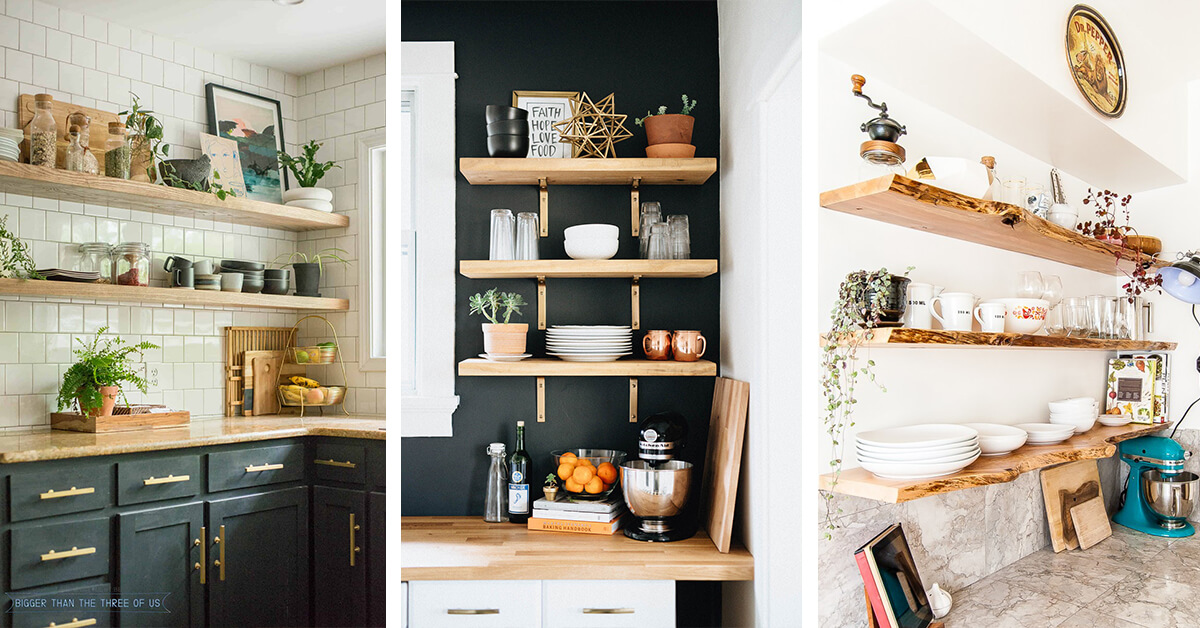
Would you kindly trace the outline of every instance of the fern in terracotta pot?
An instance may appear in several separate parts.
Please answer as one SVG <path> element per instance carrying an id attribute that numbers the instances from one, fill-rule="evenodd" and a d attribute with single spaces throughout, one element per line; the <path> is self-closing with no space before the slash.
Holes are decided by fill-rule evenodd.
<path id="1" fill-rule="evenodd" d="M 694 158 L 696 148 L 691 143 L 695 119 L 690 114 L 697 103 L 694 99 L 690 101 L 685 93 L 682 97 L 682 108 L 680 114 L 667 114 L 667 106 L 660 106 L 656 114 L 648 111 L 646 117 L 634 119 L 636 124 L 645 128 L 648 143 L 646 156 L 654 158 Z"/>
<path id="2" fill-rule="evenodd" d="M 74 351 L 77 361 L 63 374 L 63 382 L 57 399 L 59 411 L 75 406 L 82 413 L 92 416 L 111 416 L 118 395 L 125 397 L 120 387 L 123 383 L 131 384 L 143 393 L 147 393 L 147 381 L 134 369 L 132 355 L 136 353 L 140 357 L 145 350 L 160 348 L 150 342 L 142 342 L 136 345 L 127 345 L 123 339 L 116 337 L 108 339 L 101 345 L 101 338 L 109 327 L 101 327 L 90 342 L 76 339 L 83 347 Z"/>
<path id="3" fill-rule="evenodd" d="M 481 314 L 488 322 L 482 324 L 484 339 L 484 351 L 489 354 L 518 355 L 525 353 L 528 323 L 509 323 L 512 314 L 521 315 L 520 307 L 527 304 L 521 294 L 501 292 L 494 288 L 482 293 L 477 293 L 469 298 L 470 315 Z"/>

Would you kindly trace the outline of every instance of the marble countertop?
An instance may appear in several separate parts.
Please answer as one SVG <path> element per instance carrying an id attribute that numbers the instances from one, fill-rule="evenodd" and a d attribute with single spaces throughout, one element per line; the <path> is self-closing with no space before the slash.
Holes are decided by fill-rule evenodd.
<path id="1" fill-rule="evenodd" d="M 947 628 L 987 626 L 991 628 L 1180 628 L 1200 626 L 1200 538 L 1169 539 L 1147 535 L 1113 524 L 1113 536 L 1086 550 L 1069 550 L 1056 554 L 1051 549 L 1044 549 L 1023 558 L 960 591 L 951 591 L 954 598 L 952 610 L 943 620 Z"/>
<path id="2" fill-rule="evenodd" d="M 279 416 L 231 417 L 193 420 L 189 425 L 171 428 L 100 434 L 47 430 L 0 436 L 0 464 L 41 461 L 92 456 L 120 454 L 307 436 L 325 436 L 385 440 L 385 417 L 368 415 L 306 417 Z"/>

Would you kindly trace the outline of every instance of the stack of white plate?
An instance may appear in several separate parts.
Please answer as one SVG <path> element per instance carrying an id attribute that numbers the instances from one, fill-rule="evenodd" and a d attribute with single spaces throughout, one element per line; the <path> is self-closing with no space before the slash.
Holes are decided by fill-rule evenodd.
<path id="1" fill-rule="evenodd" d="M 1028 438 L 1028 433 L 1019 428 L 1008 425 L 991 423 L 965 423 L 964 426 L 974 429 L 979 433 L 979 446 L 983 456 L 994 456 L 1008 454 L 1024 445 Z"/>
<path id="2" fill-rule="evenodd" d="M 1131 415 L 1123 413 L 1119 414 L 1103 414 L 1099 416 L 1099 421 L 1103 426 L 1118 427 L 1129 424 L 1132 420 Z"/>
<path id="3" fill-rule="evenodd" d="M 1050 411 L 1050 423 L 1057 425 L 1069 425 L 1073 427 L 1075 433 L 1082 433 L 1091 429 L 1094 425 L 1098 415 L 1099 403 L 1095 399 L 1088 397 L 1080 397 L 1050 402 L 1048 404 Z"/>
<path id="4" fill-rule="evenodd" d="M 21 129 L 16 129 L 0 127 L 0 160 L 5 161 L 19 161 L 19 144 L 25 135 Z"/>
<path id="5" fill-rule="evenodd" d="M 1027 444 L 1032 445 L 1046 445 L 1059 443 L 1071 437 L 1074 433 L 1074 428 L 1070 425 L 1057 425 L 1046 423 L 1027 423 L 1014 426 L 1028 432 L 1028 437 Z"/>
<path id="6" fill-rule="evenodd" d="M 550 326 L 546 333 L 547 354 L 566 361 L 579 362 L 609 362 L 632 354 L 632 329 L 628 326 L 615 326 L 595 325 L 591 326 L 573 325 Z"/>
<path id="7" fill-rule="evenodd" d="M 894 479 L 918 479 L 938 477 L 956 473 L 974 462 L 980 455 L 978 432 L 966 426 L 949 424 L 923 424 L 864 432 L 856 437 L 856 453 L 859 464 L 878 477 Z"/>

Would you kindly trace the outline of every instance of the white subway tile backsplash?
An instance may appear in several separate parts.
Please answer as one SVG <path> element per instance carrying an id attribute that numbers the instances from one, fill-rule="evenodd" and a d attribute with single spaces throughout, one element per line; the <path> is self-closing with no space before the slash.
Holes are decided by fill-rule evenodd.
<path id="1" fill-rule="evenodd" d="M 59 29 L 59 8 L 39 0 L 33 1 L 33 22 L 52 29 Z"/>
<path id="2" fill-rule="evenodd" d="M 53 394 L 58 391 L 60 382 L 59 377 L 59 365 L 52 363 L 32 364 L 32 392 L 35 394 Z"/>
<path id="3" fill-rule="evenodd" d="M 19 339 L 19 359 L 21 363 L 29 365 L 46 363 L 45 346 L 45 335 L 40 333 L 21 333 Z"/>
<path id="4" fill-rule="evenodd" d="M 128 28 L 115 23 L 110 23 L 108 27 L 108 43 L 119 48 L 128 49 L 132 47 L 131 40 L 131 30 Z"/>
<path id="5" fill-rule="evenodd" d="M 161 86 L 163 79 L 163 60 L 149 55 L 142 55 L 142 73 L 141 80 L 154 86 Z M 157 109 L 158 105 L 155 102 L 152 106 Z"/>
<path id="6" fill-rule="evenodd" d="M 101 306 L 88 305 L 84 307 L 84 332 L 90 333 L 94 333 L 108 324 L 107 315 L 107 307 Z"/>
<path id="7" fill-rule="evenodd" d="M 44 26 L 29 22 L 21 22 L 19 28 L 20 44 L 19 48 L 23 51 L 35 55 L 46 55 L 46 29 Z"/>
<path id="8" fill-rule="evenodd" d="M 16 50 L 8 49 L 4 53 L 5 61 L 5 78 L 18 82 L 31 83 L 33 79 L 32 56 L 28 53 Z"/>
<path id="9" fill-rule="evenodd" d="M 0 427 L 17 427 L 21 425 L 20 402 L 20 397 L 16 396 L 0 396 Z"/>
<path id="10" fill-rule="evenodd" d="M 84 68 L 66 63 L 59 63 L 59 88 L 67 93 L 83 95 L 84 91 Z M 11 50 L 8 55 L 11 56 Z"/>
<path id="11" fill-rule="evenodd" d="M 32 364 L 6 364 L 4 371 L 5 391 L 6 396 L 30 394 L 33 392 Z"/>
<path id="12" fill-rule="evenodd" d="M 84 15 L 84 34 L 87 38 L 98 41 L 104 42 L 108 40 L 108 22 L 100 18 L 89 15 Z"/>
<path id="13" fill-rule="evenodd" d="M 184 361 L 183 344 L 183 338 L 176 336 L 164 336 L 162 344 L 162 351 L 163 361 L 169 363 L 176 363 Z"/>
<path id="14" fill-rule="evenodd" d="M 72 361 L 72 342 L 70 334 L 49 334 L 45 336 L 46 342 L 46 358 L 49 363 L 67 363 Z M 60 320 L 60 328 L 63 326 Z"/>
<path id="15" fill-rule="evenodd" d="M 75 36 L 72 39 L 72 63 L 87 68 L 95 68 L 96 56 L 96 42 L 83 37 Z"/>
<path id="16" fill-rule="evenodd" d="M 32 0 L 7 0 L 5 6 L 5 10 L 8 15 L 22 20 L 29 21 L 33 21 L 33 4 Z"/>

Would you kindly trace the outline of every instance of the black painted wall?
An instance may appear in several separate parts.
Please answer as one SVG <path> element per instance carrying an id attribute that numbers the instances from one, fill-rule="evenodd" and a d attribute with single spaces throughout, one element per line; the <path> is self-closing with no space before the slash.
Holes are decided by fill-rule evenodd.
<path id="1" fill-rule="evenodd" d="M 408 2 L 401 4 L 403 41 L 455 41 L 456 58 L 456 154 L 460 157 L 486 157 L 485 104 L 510 104 L 512 90 L 585 91 L 596 101 L 615 91 L 616 111 L 630 115 L 626 124 L 635 137 L 617 144 L 617 157 L 645 157 L 645 134 L 632 120 L 663 104 L 676 113 L 682 92 L 698 101 L 693 141 L 699 157 L 719 157 L 718 23 L 715 2 Z M 536 423 L 535 378 L 503 377 L 458 377 L 455 390 L 462 400 L 453 420 L 453 438 L 403 438 L 401 515 L 482 515 L 488 461 L 486 444 L 501 440 L 513 451 L 516 420 L 526 421 L 527 449 L 534 459 L 537 482 L 551 471 L 551 449 L 582 447 L 621 449 L 636 458 L 637 430 L 628 420 L 628 380 L 624 378 L 547 378 L 547 422 Z M 643 280 L 641 293 L 642 329 L 699 329 L 708 339 L 707 359 L 719 362 L 719 277 L 696 280 Z M 629 188 L 615 186 L 550 187 L 549 237 L 541 240 L 542 259 L 566 258 L 562 242 L 565 227 L 588 222 L 618 224 L 623 238 L 617 258 L 637 258 L 638 244 L 630 229 Z M 548 280 L 548 324 L 630 324 L 630 286 L 628 280 Z M 471 186 L 459 174 L 457 189 L 457 259 L 488 259 L 489 210 L 538 211 L 537 188 L 530 186 Z M 696 465 L 697 498 L 712 398 L 713 378 L 640 378 L 640 415 L 674 409 L 688 417 L 691 436 L 684 458 Z M 703 186 L 643 187 L 642 201 L 660 200 L 665 213 L 689 214 L 693 258 L 719 257 L 719 183 L 715 175 Z M 482 353 L 481 318 L 467 316 L 467 296 L 493 287 L 522 293 L 531 304 L 537 303 L 535 281 L 473 280 L 457 276 L 455 357 L 457 361 Z M 528 346 L 534 355 L 544 355 L 544 333 L 536 331 L 536 305 L 529 306 L 522 321 L 532 323 Z"/>

